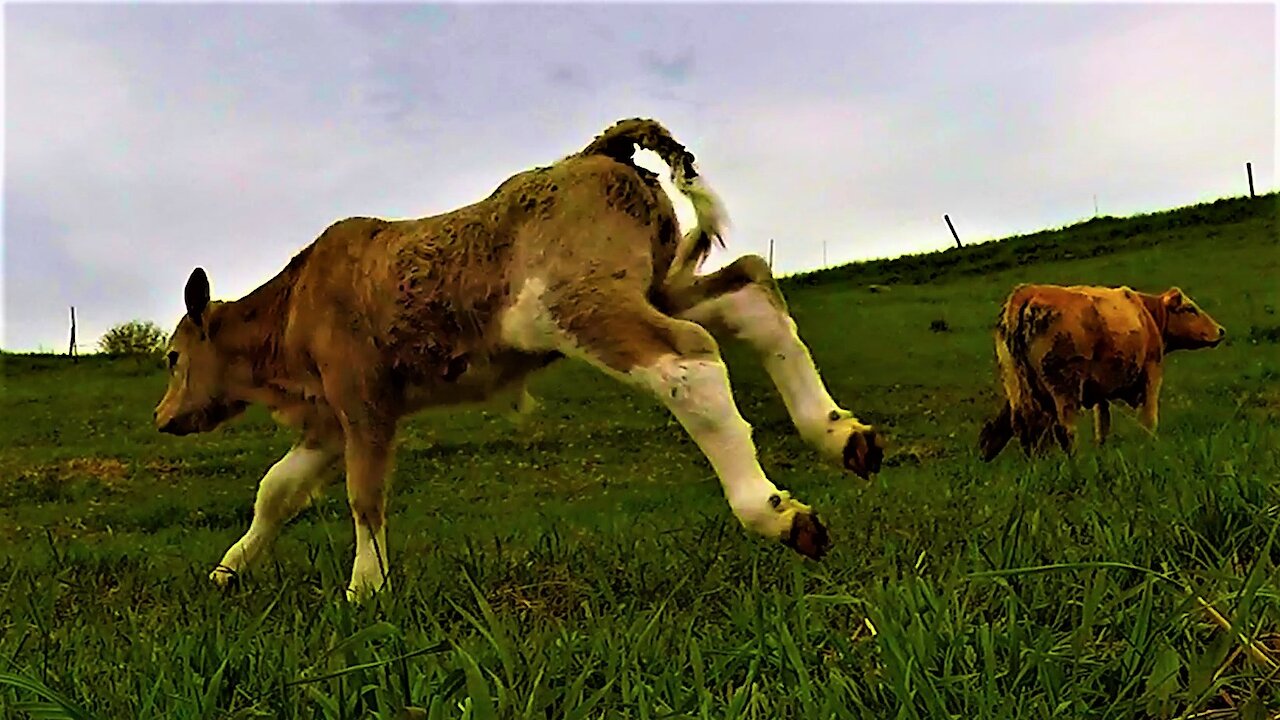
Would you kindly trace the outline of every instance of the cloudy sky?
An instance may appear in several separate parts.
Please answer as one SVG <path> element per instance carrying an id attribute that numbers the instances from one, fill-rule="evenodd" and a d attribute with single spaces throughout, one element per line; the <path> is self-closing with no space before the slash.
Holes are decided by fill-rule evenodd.
<path id="1" fill-rule="evenodd" d="M 109 325 L 132 318 L 154 319 L 167 329 L 181 313 L 181 288 L 193 265 L 208 269 L 216 297 L 238 297 L 267 279 L 332 221 L 350 215 L 401 217 L 439 213 L 483 197 L 511 173 L 573 153 L 614 120 L 639 115 L 659 118 L 696 154 L 703 175 L 723 197 L 733 222 L 729 251 L 716 251 L 711 267 L 776 243 L 776 269 L 783 273 L 819 267 L 825 246 L 829 264 L 943 248 L 952 242 L 940 216 L 949 212 L 963 239 L 975 241 L 1082 220 L 1095 212 L 1125 215 L 1246 192 L 1244 163 L 1251 160 L 1259 189 L 1274 188 L 1276 21 L 1275 5 L 666 4 L 516 5 L 155 4 L 27 5 L 5 4 L 3 347 L 9 350 L 66 348 L 67 305 L 77 306 L 82 343 L 91 344 Z"/>

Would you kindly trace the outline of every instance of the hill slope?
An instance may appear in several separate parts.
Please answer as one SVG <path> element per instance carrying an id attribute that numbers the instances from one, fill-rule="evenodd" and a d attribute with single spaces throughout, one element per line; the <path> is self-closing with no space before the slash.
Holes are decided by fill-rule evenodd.
<path id="1" fill-rule="evenodd" d="M 908 255 L 890 259 L 856 263 L 790 276 L 783 281 L 784 287 L 856 282 L 917 284 L 972 275 L 986 275 L 1021 266 L 1031 266 L 1143 250 L 1182 240 L 1211 240 L 1227 228 L 1261 238 L 1277 238 L 1276 208 L 1280 195 L 1271 193 L 1255 198 L 1226 198 L 1211 202 L 1122 218 L 1102 216 L 1061 228 L 935 252 Z"/>

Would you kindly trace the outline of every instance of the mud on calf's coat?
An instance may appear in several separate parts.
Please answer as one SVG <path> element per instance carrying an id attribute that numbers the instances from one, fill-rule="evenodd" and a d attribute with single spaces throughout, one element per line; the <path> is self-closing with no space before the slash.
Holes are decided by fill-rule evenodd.
<path id="1" fill-rule="evenodd" d="M 1225 329 L 1176 287 L 1154 296 L 1125 287 L 1113 288 L 1084 286 L 1020 285 L 1013 290 L 1002 307 L 995 331 L 995 347 L 1004 397 L 999 413 L 984 424 L 978 438 L 982 459 L 991 461 L 1014 436 L 1028 455 L 1035 454 L 1053 440 L 1066 452 L 1073 451 L 1079 410 L 1095 410 L 1095 441 L 1102 445 L 1110 429 L 1110 402 L 1121 401 L 1139 410 L 1139 422 L 1153 434 L 1158 424 L 1158 399 L 1162 382 L 1164 356 L 1170 351 L 1217 346 L 1225 336 Z"/>
<path id="2" fill-rule="evenodd" d="M 516 408 L 531 405 L 524 385 L 530 374 L 565 356 L 580 359 L 626 383 L 646 389 L 667 406 L 711 462 L 734 514 L 744 526 L 810 557 L 822 557 L 831 541 L 814 511 L 771 483 L 760 466 L 749 426 L 736 407 L 716 338 L 740 339 L 755 351 L 777 388 L 799 433 L 826 459 L 865 478 L 879 469 L 883 451 L 877 433 L 831 399 L 764 260 L 748 256 L 715 273 L 698 276 L 697 269 L 722 234 L 724 211 L 693 168 L 693 156 L 656 121 L 633 118 L 613 125 L 581 151 L 552 165 L 516 174 L 478 203 L 432 217 L 399 221 L 354 217 L 334 224 L 261 287 L 234 302 L 214 302 L 203 270 L 192 272 L 185 291 L 186 312 L 169 342 L 171 382 L 155 413 L 158 429 L 179 434 L 212 430 L 254 402 L 269 406 L 278 421 L 301 431 L 298 443 L 261 479 L 252 525 L 210 575 L 222 585 L 251 564 L 328 479 L 344 472 L 357 540 L 349 592 L 353 597 L 382 587 L 387 579 L 386 498 L 397 422 L 422 408 L 517 399 Z M 697 226 L 681 236 L 674 211 L 656 176 L 631 161 L 636 145 L 654 151 L 669 165 L 674 186 L 693 203 Z"/>

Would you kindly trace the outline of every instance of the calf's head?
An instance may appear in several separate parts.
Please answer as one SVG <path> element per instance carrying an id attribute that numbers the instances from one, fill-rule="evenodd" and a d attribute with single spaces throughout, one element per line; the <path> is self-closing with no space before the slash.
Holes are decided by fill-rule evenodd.
<path id="1" fill-rule="evenodd" d="M 209 431 L 243 412 L 248 404 L 230 396 L 229 392 L 236 369 L 234 360 L 214 342 L 218 323 L 215 316 L 219 303 L 211 303 L 209 281 L 202 268 L 196 268 L 188 279 L 184 292 L 186 313 L 179 322 L 168 344 L 166 356 L 169 372 L 167 391 L 153 413 L 158 431 L 178 435 Z"/>
<path id="2" fill-rule="evenodd" d="M 1202 310 L 1178 288 L 1174 287 L 1159 296 L 1166 315 L 1163 337 L 1167 350 L 1194 349 L 1217 346 L 1225 336 L 1225 329 L 1208 314 Z"/>

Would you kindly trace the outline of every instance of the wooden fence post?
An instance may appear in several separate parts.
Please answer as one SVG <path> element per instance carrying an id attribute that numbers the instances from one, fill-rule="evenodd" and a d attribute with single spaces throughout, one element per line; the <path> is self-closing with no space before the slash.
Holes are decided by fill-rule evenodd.
<path id="1" fill-rule="evenodd" d="M 69 349 L 68 353 L 73 362 L 78 362 L 77 356 L 78 356 L 76 344 L 76 319 L 74 306 L 70 306 L 70 317 L 71 321 L 70 334 Z"/>
<path id="2" fill-rule="evenodd" d="M 768 265 L 771 272 L 773 268 L 774 256 L 774 239 L 771 238 L 769 241 Z"/>
<path id="3" fill-rule="evenodd" d="M 948 215 L 944 213 L 944 219 L 952 234 L 958 248 L 963 247 L 961 242 L 955 229 Z"/>
<path id="4" fill-rule="evenodd" d="M 1250 197 L 1252 198 L 1256 197 L 1254 188 L 1254 184 L 1251 165 L 1251 162 L 1246 162 L 1246 169 L 1248 180 Z"/>

